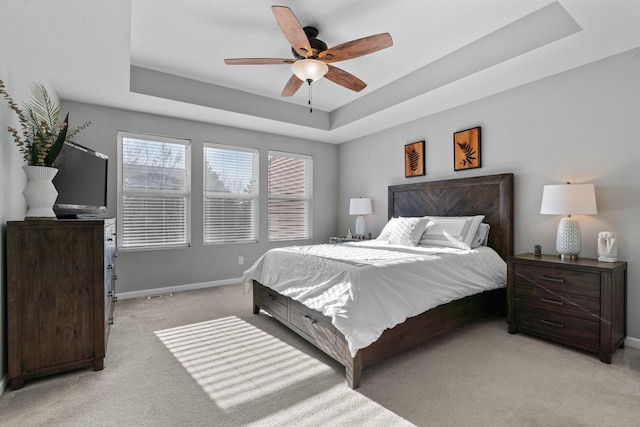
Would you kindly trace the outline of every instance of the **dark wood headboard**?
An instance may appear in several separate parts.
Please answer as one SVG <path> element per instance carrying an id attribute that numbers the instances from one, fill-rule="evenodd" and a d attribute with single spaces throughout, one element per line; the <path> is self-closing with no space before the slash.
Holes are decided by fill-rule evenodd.
<path id="1" fill-rule="evenodd" d="M 490 229 L 488 246 L 492 248 L 505 259 L 513 254 L 514 249 L 513 200 L 513 173 L 504 174 L 397 185 L 388 187 L 388 218 L 401 216 L 406 217 L 431 215 L 436 216 L 454 216 L 485 215 L 484 222 L 490 224 Z"/>

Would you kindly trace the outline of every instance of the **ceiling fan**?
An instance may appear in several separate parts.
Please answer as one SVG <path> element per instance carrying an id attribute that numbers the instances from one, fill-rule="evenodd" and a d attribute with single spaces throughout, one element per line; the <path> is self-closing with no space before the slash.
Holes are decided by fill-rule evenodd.
<path id="1" fill-rule="evenodd" d="M 235 58 L 225 59 L 224 62 L 229 65 L 254 65 L 291 64 L 293 74 L 285 86 L 281 94 L 283 96 L 293 96 L 306 80 L 310 84 L 314 81 L 324 77 L 337 84 L 354 91 L 359 92 L 366 87 L 366 83 L 349 73 L 330 64 L 336 62 L 363 56 L 383 49 L 392 46 L 393 42 L 389 33 L 383 33 L 354 40 L 329 48 L 324 42 L 316 38 L 319 31 L 313 27 L 302 27 L 290 8 L 283 6 L 272 6 L 272 10 L 277 22 L 291 46 L 294 59 L 272 58 Z"/>

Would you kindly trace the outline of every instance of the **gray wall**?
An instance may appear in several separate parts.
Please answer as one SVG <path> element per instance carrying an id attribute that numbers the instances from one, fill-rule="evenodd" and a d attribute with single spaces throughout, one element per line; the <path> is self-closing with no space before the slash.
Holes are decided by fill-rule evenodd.
<path id="1" fill-rule="evenodd" d="M 240 278 L 243 271 L 268 249 L 278 246 L 327 242 L 329 236 L 335 233 L 337 221 L 337 146 L 329 144 L 202 123 L 74 102 L 63 102 L 62 111 L 71 111 L 72 123 L 92 122 L 91 126 L 74 139 L 79 143 L 109 156 L 108 214 L 116 216 L 116 180 L 117 134 L 118 130 L 189 139 L 191 143 L 192 182 L 191 213 L 191 246 L 187 248 L 145 251 L 119 251 L 117 267 L 117 293 L 122 293 L 213 282 L 222 282 Z M 203 245 L 203 234 L 202 174 L 203 164 L 202 149 L 204 141 L 232 145 L 258 148 L 260 153 L 259 177 L 260 183 L 260 205 L 259 244 Z M 267 192 L 267 153 L 268 149 L 311 155 L 314 161 L 313 192 L 313 240 L 282 242 L 273 245 L 267 242 L 266 196 Z M 244 256 L 244 265 L 238 265 L 238 256 Z"/>
<path id="2" fill-rule="evenodd" d="M 628 335 L 640 339 L 640 227 L 637 222 L 640 211 L 640 145 L 638 140 L 637 123 L 640 113 L 640 86 L 637 79 L 640 74 L 640 48 L 629 52 L 447 111 L 339 145 L 340 176 L 339 225 L 342 234 L 354 226 L 354 218 L 347 215 L 349 197 L 372 196 L 374 214 L 366 217 L 368 231 L 378 234 L 387 220 L 387 185 L 509 172 L 515 173 L 515 253 L 532 252 L 534 244 L 541 244 L 545 253 L 555 254 L 556 229 L 561 216 L 541 215 L 539 211 L 543 185 L 567 182 L 595 184 L 598 214 L 593 216 L 579 216 L 583 240 L 583 257 L 597 257 L 596 237 L 599 231 L 614 230 L 619 236 L 619 259 L 628 261 Z M 482 126 L 481 144 L 482 168 L 453 172 L 452 132 Z M 426 139 L 426 177 L 404 178 L 403 150 L 404 144 Z"/>

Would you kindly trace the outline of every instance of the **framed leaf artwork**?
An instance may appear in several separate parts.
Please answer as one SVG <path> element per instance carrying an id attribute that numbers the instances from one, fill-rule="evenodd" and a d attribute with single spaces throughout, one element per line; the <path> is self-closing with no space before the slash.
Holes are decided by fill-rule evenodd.
<path id="1" fill-rule="evenodd" d="M 453 133 L 454 145 L 453 143 L 454 155 L 454 170 L 456 171 L 481 167 L 480 147 L 481 137 L 480 127 L 476 127 Z"/>
<path id="2" fill-rule="evenodd" d="M 404 155 L 405 161 L 405 177 L 412 177 L 425 175 L 424 148 L 425 141 L 420 141 L 405 145 Z"/>

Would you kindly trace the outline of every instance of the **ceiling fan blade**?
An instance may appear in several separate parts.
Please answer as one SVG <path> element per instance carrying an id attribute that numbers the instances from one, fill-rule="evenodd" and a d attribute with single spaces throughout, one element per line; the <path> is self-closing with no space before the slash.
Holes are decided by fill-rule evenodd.
<path id="1" fill-rule="evenodd" d="M 374 35 L 347 42 L 328 49 L 319 54 L 320 59 L 328 63 L 340 61 L 359 57 L 384 49 L 393 45 L 393 41 L 389 33 L 382 33 L 380 34 Z"/>
<path id="2" fill-rule="evenodd" d="M 230 65 L 258 65 L 281 64 L 291 64 L 296 61 L 293 59 L 271 58 L 231 58 L 227 59 L 224 59 L 225 64 Z"/>
<path id="3" fill-rule="evenodd" d="M 312 50 L 308 39 L 302 27 L 290 8 L 283 6 L 272 6 L 272 10 L 277 22 L 291 46 L 301 57 L 306 57 L 312 53 Z"/>
<path id="4" fill-rule="evenodd" d="M 346 88 L 350 89 L 354 91 L 359 92 L 364 89 L 368 85 L 353 75 L 341 69 L 334 66 L 328 65 L 329 70 L 325 76 L 329 80 Z"/>
<path id="5" fill-rule="evenodd" d="M 298 78 L 295 74 L 293 74 L 285 86 L 281 94 L 281 96 L 290 96 L 294 95 L 304 82 Z"/>

